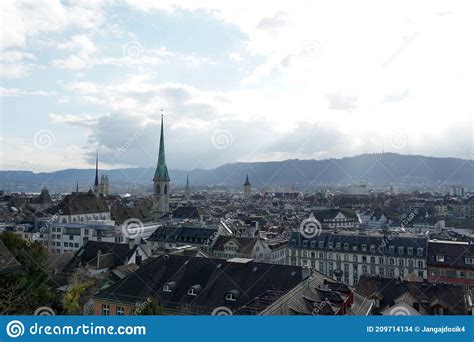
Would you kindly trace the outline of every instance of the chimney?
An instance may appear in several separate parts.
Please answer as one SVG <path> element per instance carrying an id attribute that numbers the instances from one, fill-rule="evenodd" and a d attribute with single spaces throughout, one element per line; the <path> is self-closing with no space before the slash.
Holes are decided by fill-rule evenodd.
<path id="1" fill-rule="evenodd" d="M 307 266 L 303 266 L 302 271 L 302 280 L 304 280 L 310 277 L 310 276 L 312 272 L 311 273 L 311 268 Z"/>

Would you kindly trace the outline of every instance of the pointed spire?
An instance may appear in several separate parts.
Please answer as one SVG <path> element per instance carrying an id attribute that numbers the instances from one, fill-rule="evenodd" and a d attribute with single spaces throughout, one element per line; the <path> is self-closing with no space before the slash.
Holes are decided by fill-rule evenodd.
<path id="1" fill-rule="evenodd" d="M 96 156 L 96 163 L 95 178 L 94 187 L 98 187 L 99 186 L 98 171 L 98 151 L 97 149 Z"/>
<path id="2" fill-rule="evenodd" d="M 249 181 L 249 178 L 247 173 L 246 178 L 246 180 L 244 184 L 244 186 L 247 186 L 251 185 Z"/>
<path id="3" fill-rule="evenodd" d="M 78 193 L 79 192 L 79 188 L 78 179 L 76 179 L 76 192 Z"/>
<path id="4" fill-rule="evenodd" d="M 164 138 L 164 134 L 163 113 L 161 116 L 161 133 L 160 138 L 159 153 L 157 166 L 155 171 L 154 180 L 170 180 L 169 177 L 168 170 L 166 165 L 165 152 Z"/>

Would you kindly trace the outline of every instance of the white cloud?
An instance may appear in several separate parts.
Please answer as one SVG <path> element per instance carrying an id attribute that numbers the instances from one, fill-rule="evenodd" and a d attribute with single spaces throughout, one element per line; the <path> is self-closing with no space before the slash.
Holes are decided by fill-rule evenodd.
<path id="1" fill-rule="evenodd" d="M 24 96 L 51 96 L 56 95 L 56 93 L 51 91 L 44 91 L 40 90 L 34 91 L 29 91 L 21 89 L 15 88 L 8 88 L 0 87 L 0 95 L 3 96 L 15 97 Z"/>

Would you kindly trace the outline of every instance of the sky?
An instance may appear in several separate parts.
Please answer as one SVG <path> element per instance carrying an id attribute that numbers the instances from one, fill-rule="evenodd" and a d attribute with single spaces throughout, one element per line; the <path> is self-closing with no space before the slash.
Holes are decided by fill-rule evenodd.
<path id="1" fill-rule="evenodd" d="M 101 166 L 107 168 L 154 166 L 158 153 L 160 114 L 164 114 L 167 163 L 171 169 L 208 169 L 230 162 L 337 158 L 367 153 L 389 152 L 470 159 L 474 157 L 473 134 L 474 26 L 472 1 L 282 1 L 142 0 L 16 1 L 1 1 L 0 78 L 1 108 L 1 170 L 29 170 L 40 172 L 71 168 L 89 168 L 94 166 L 95 151 L 99 149 Z"/>

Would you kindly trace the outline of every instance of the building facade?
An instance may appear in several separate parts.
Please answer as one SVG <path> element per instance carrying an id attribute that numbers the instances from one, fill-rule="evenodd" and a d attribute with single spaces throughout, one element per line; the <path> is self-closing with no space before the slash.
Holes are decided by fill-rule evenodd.
<path id="1" fill-rule="evenodd" d="M 425 280 L 427 276 L 426 265 L 426 253 L 427 239 L 406 233 L 393 233 L 388 235 L 377 232 L 337 231 L 323 231 L 318 235 L 309 239 L 297 232 L 291 233 L 288 249 L 287 263 L 291 265 L 308 266 L 332 278 L 352 286 L 356 285 L 360 275 L 376 275 L 389 278 L 414 276 L 418 279 Z"/>

